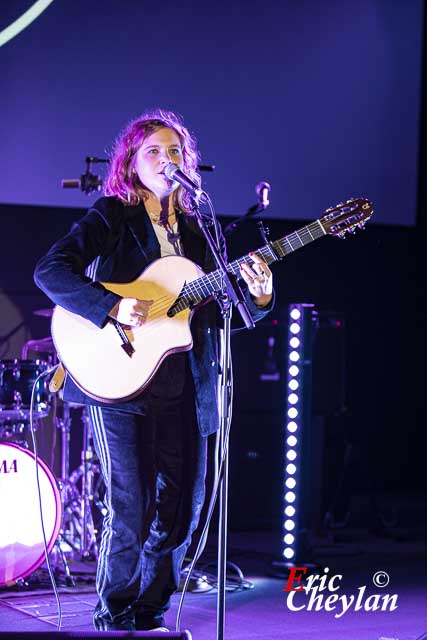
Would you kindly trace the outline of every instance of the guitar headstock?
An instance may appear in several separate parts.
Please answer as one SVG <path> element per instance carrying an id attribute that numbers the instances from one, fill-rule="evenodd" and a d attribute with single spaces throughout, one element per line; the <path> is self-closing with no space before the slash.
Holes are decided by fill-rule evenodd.
<path id="1" fill-rule="evenodd" d="M 363 229 L 366 223 L 371 217 L 373 213 L 372 203 L 366 199 L 355 199 L 353 198 L 328 209 L 325 211 L 325 215 L 319 220 L 325 232 L 328 234 L 343 238 L 347 232 L 355 233 L 357 228 Z"/>

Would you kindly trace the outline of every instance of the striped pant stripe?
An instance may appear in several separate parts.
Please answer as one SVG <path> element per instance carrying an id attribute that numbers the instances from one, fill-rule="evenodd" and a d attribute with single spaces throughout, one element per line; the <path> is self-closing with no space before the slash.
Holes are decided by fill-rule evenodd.
<path id="1" fill-rule="evenodd" d="M 108 512 L 104 519 L 102 535 L 99 551 L 96 585 L 101 607 L 98 607 L 94 615 L 94 622 L 100 618 L 108 611 L 103 595 L 106 585 L 108 569 L 108 559 L 111 548 L 112 537 L 113 533 L 112 525 L 114 514 L 111 502 L 111 459 L 104 424 L 102 413 L 102 408 L 97 406 L 89 406 L 88 409 L 94 436 L 97 446 L 99 458 L 106 487 L 106 491 L 104 501 L 107 508 Z"/>

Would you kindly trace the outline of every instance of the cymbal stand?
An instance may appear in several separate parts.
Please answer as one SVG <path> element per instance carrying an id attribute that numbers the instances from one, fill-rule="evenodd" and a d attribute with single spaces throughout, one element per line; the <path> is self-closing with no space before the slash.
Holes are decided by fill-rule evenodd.
<path id="1" fill-rule="evenodd" d="M 81 482 L 81 515 L 82 527 L 81 554 L 82 558 L 97 557 L 98 553 L 96 538 L 96 532 L 93 519 L 91 507 L 94 489 L 95 475 L 99 473 L 99 467 L 94 462 L 94 451 L 92 441 L 90 434 L 90 424 L 87 412 L 83 410 L 82 418 L 83 426 L 83 449 L 81 455 L 81 467 L 82 471 Z"/>
<path id="2" fill-rule="evenodd" d="M 75 580 L 71 574 L 68 561 L 64 550 L 64 546 L 73 548 L 69 540 L 69 533 L 67 530 L 69 509 L 69 505 L 75 497 L 75 492 L 67 479 L 69 474 L 69 458 L 70 442 L 71 422 L 69 406 L 63 402 L 62 409 L 62 418 L 56 417 L 56 427 L 61 430 L 61 463 L 60 478 L 58 482 L 61 492 L 63 511 L 61 527 L 57 540 L 55 544 L 55 548 L 62 564 L 65 575 L 66 584 L 69 586 L 75 586 Z M 58 565 L 55 570 L 59 572 Z"/>
<path id="3" fill-rule="evenodd" d="M 94 452 L 90 434 L 89 419 L 84 408 L 81 417 L 83 429 L 83 438 L 81 454 L 81 464 L 70 473 L 69 468 L 69 455 L 71 419 L 69 406 L 64 405 L 63 419 L 58 423 L 62 433 L 61 484 L 64 511 L 62 528 L 60 536 L 73 551 L 77 552 L 81 560 L 96 558 L 98 553 L 96 539 L 96 531 L 93 520 L 91 507 L 96 477 L 99 473 L 99 467 L 94 461 Z"/>
<path id="4" fill-rule="evenodd" d="M 62 532 L 60 532 L 58 537 L 55 543 L 55 547 L 60 558 L 62 562 L 63 568 L 65 575 L 65 581 L 67 586 L 72 586 L 72 587 L 76 586 L 75 580 L 70 571 L 69 564 L 64 551 L 61 545 L 63 538 Z M 58 567 L 56 566 L 55 570 L 58 574 Z"/>
<path id="5" fill-rule="evenodd" d="M 63 413 L 62 418 L 58 419 L 57 424 L 61 431 L 61 469 L 60 476 L 63 481 L 69 476 L 69 459 L 70 443 L 71 425 L 70 410 L 68 404 L 63 403 Z"/>

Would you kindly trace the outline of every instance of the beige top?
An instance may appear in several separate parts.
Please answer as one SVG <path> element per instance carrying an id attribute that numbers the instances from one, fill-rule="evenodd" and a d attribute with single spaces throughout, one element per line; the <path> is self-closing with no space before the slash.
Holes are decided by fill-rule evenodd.
<path id="1" fill-rule="evenodd" d="M 166 226 L 156 224 L 152 224 L 160 245 L 161 257 L 172 255 L 178 255 L 182 256 L 184 255 L 179 232 L 178 231 L 178 224 L 176 221 L 175 224 Z"/>

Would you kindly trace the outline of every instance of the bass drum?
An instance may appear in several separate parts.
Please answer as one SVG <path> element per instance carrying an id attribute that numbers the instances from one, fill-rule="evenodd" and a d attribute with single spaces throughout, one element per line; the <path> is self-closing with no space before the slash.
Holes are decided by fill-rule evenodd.
<path id="1" fill-rule="evenodd" d="M 29 575 L 44 563 L 45 558 L 36 477 L 35 457 L 33 453 L 11 442 L 0 442 L 0 586 L 12 586 L 16 581 Z M 44 526 L 48 551 L 52 550 L 59 533 L 62 515 L 61 497 L 54 475 L 46 464 L 39 457 L 38 467 Z"/>

